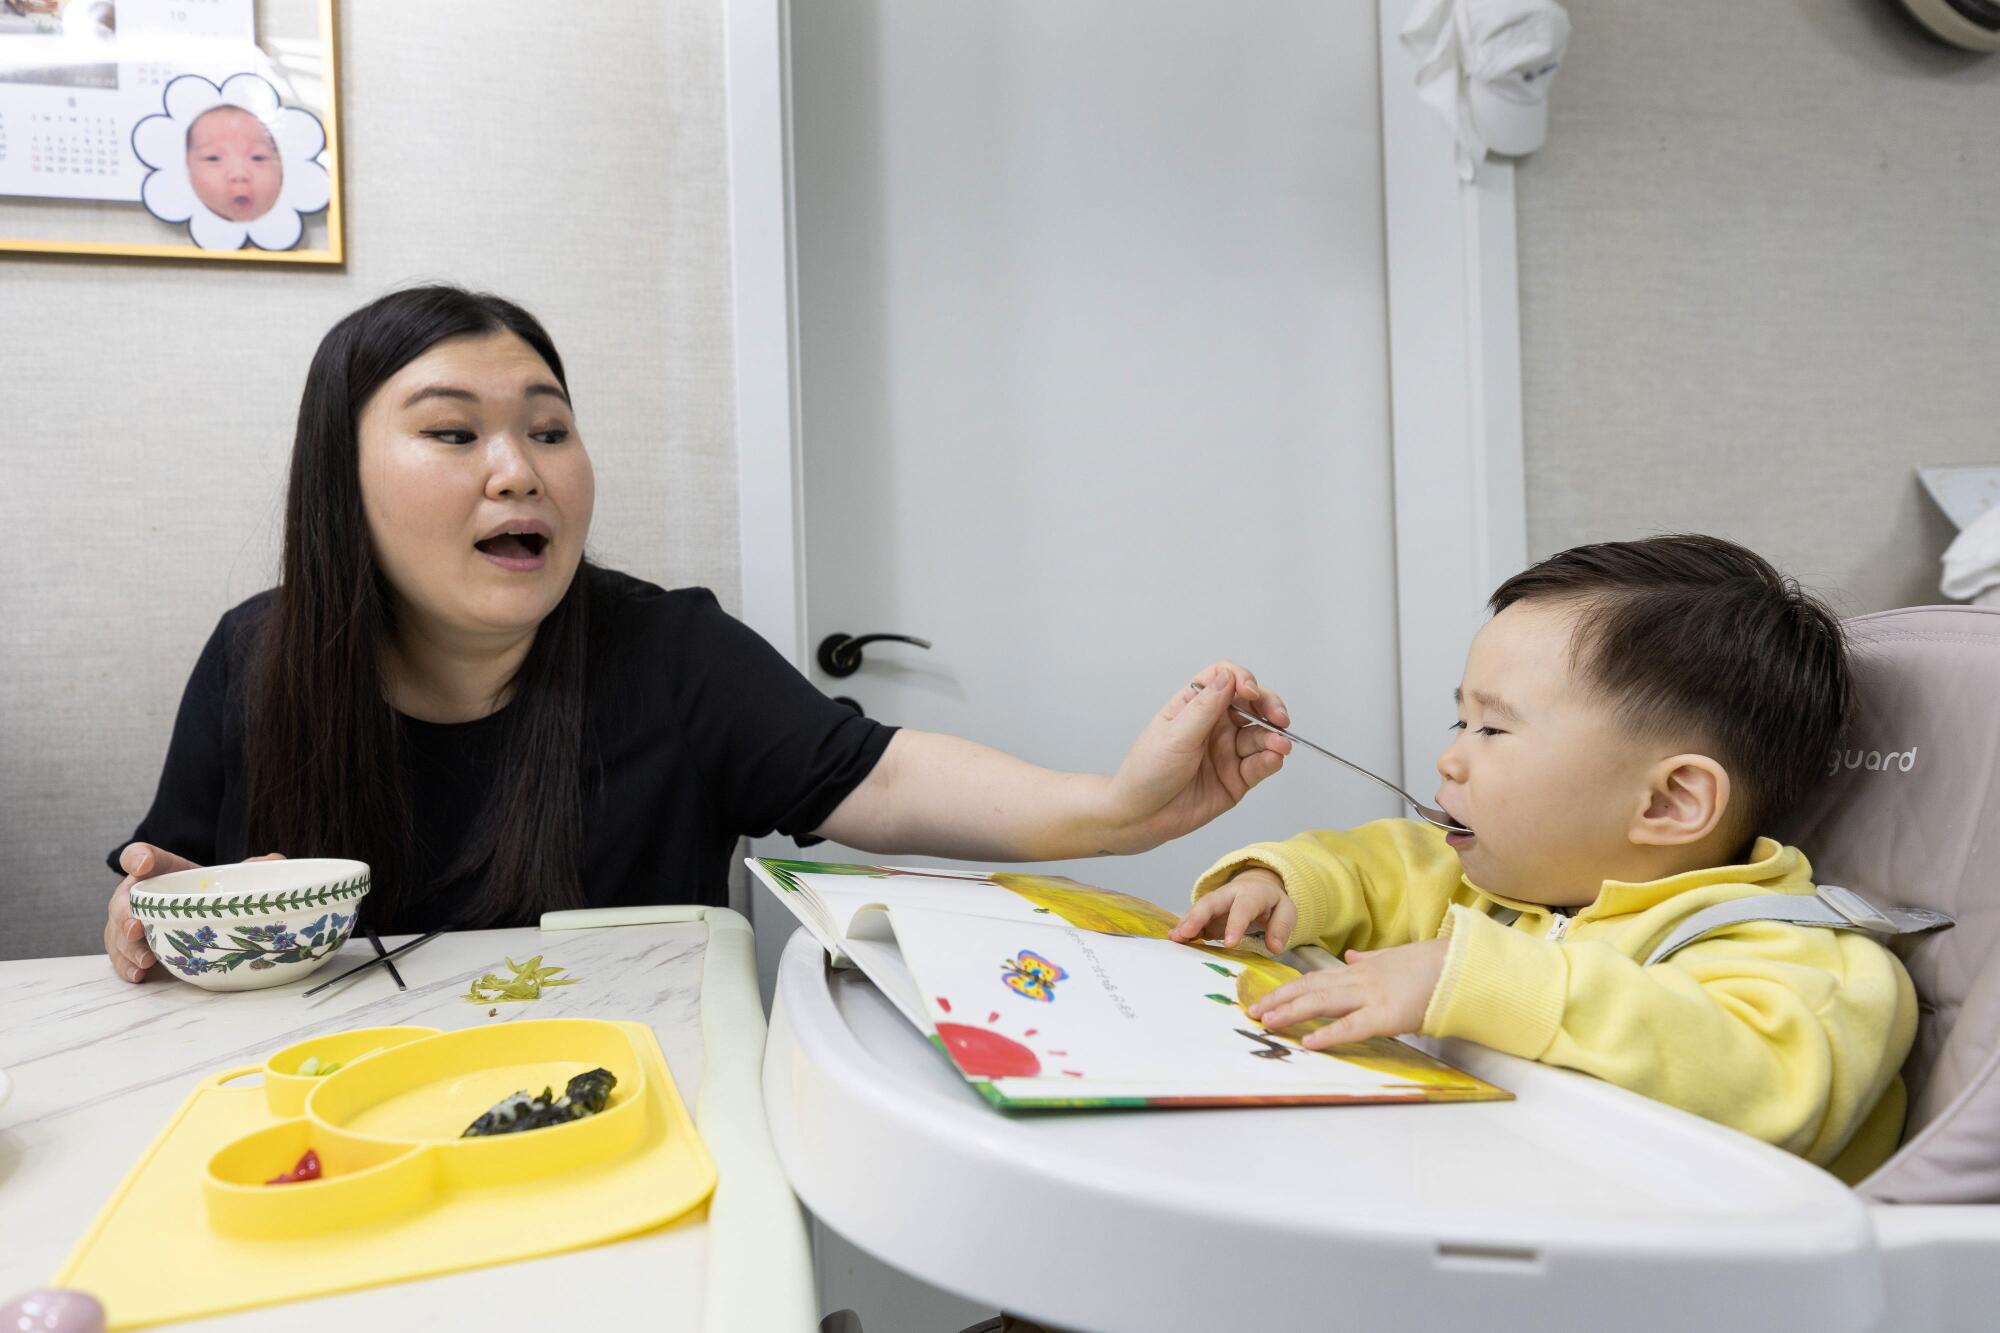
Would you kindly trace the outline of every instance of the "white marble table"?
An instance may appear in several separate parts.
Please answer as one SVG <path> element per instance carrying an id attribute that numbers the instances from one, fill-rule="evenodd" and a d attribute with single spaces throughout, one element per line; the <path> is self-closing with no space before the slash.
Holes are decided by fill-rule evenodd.
<path id="1" fill-rule="evenodd" d="M 143 986 L 119 981 L 101 955 L 0 963 L 0 1064 L 14 1088 L 0 1110 L 0 1301 L 46 1283 L 139 1154 L 202 1075 L 247 1063 L 314 1033 L 374 1025 L 421 1024 L 449 1030 L 524 1018 L 579 1017 L 645 1020 L 657 1035 L 684 1100 L 694 1108 L 704 1067 L 701 1015 L 705 927 L 698 921 L 575 930 L 470 932 L 439 937 L 397 961 L 409 990 L 399 991 L 381 967 L 307 1000 L 300 992 L 373 955 L 366 942 L 354 941 L 309 979 L 267 991 L 208 993 L 156 972 Z M 586 1312 L 615 1313 L 611 1327 L 699 1328 L 707 1254 L 707 1213 L 700 1212 L 666 1228 L 614 1244 L 174 1326 L 206 1329 L 448 1329 L 498 1321 L 510 1326 L 573 1327 Z M 470 978 L 541 952 L 582 980 L 528 1004 L 476 1005 L 460 999 Z"/>

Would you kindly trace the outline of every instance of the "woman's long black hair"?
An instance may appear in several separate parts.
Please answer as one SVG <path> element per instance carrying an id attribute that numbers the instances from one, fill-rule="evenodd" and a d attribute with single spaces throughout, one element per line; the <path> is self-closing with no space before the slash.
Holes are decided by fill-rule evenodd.
<path id="1" fill-rule="evenodd" d="M 393 292 L 348 315 L 327 332 L 312 360 L 300 406 L 288 487 L 281 580 L 253 649 L 247 683 L 247 828 L 252 850 L 362 859 L 374 871 L 367 911 L 376 922 L 395 920 L 439 886 L 412 882 L 417 862 L 396 717 L 384 693 L 381 660 L 394 627 L 395 601 L 372 552 L 358 477 L 358 424 L 364 406 L 385 381 L 433 346 L 450 338 L 512 332 L 536 351 L 567 392 L 562 361 L 546 331 L 530 313 L 503 299 L 446 285 Z M 537 632 L 505 708 L 505 764 L 458 858 L 439 876 L 441 884 L 483 874 L 484 890 L 449 915 L 453 926 L 525 923 L 543 910 L 584 904 L 581 881 L 582 772 L 589 568 L 585 562 Z"/>

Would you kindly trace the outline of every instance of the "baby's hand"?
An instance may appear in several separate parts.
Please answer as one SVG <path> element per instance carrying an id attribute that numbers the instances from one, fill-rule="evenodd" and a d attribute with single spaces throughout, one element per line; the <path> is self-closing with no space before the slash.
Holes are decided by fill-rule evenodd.
<path id="1" fill-rule="evenodd" d="M 1264 923 L 1267 948 L 1274 955 L 1282 953 L 1297 919 L 1297 910 L 1276 874 L 1261 867 L 1249 867 L 1195 903 L 1169 934 L 1172 939 L 1186 944 L 1214 935 L 1214 924 L 1222 921 L 1221 936 L 1226 947 L 1236 948 L 1249 930 Z"/>
<path id="2" fill-rule="evenodd" d="M 1315 1050 L 1379 1036 L 1398 1036 L 1418 1031 L 1442 972 L 1450 943 L 1443 938 L 1372 951 L 1348 950 L 1346 968 L 1310 972 L 1276 989 L 1249 1007 L 1248 1014 L 1272 1031 L 1282 1031 L 1308 1019 L 1327 1018 L 1336 1020 L 1301 1037 L 1301 1044 Z"/>

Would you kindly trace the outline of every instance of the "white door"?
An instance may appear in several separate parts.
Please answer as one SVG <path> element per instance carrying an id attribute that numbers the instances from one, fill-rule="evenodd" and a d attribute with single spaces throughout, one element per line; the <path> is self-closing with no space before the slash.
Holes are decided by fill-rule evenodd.
<path id="1" fill-rule="evenodd" d="M 1054 767 L 1107 771 L 1165 697 L 1215 657 L 1237 658 L 1286 695 L 1303 734 L 1393 770 L 1399 746 L 1381 144 L 1373 12 L 1306 0 L 1243 11 L 1203 0 L 914 6 L 888 0 L 791 8 L 793 169 L 806 643 L 813 649 L 829 634 L 902 633 L 932 641 L 929 652 L 890 642 L 867 648 L 857 674 L 813 679 L 886 721 L 973 738 Z M 1059 871 L 1177 905 L 1207 862 L 1237 843 L 1389 813 L 1380 793 L 1307 756 L 1209 829 L 1140 857 L 1061 863 Z"/>

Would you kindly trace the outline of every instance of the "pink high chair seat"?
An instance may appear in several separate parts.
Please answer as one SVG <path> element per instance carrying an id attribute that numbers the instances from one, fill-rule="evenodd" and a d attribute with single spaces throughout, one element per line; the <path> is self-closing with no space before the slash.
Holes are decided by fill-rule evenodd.
<path id="1" fill-rule="evenodd" d="M 1847 621 L 1855 675 L 1856 711 L 1839 753 L 1828 759 L 1828 776 L 1780 836 L 1808 854 L 1818 882 L 1843 885 L 1881 906 L 1930 908 L 1956 918 L 1954 928 L 1894 941 L 1920 997 L 1919 1035 L 1902 1072 L 1911 1097 L 1902 1148 L 1857 1188 L 1880 1202 L 1916 1204 L 2000 1202 L 2000 610 L 1955 605 L 1891 610 Z"/>

